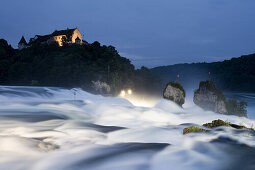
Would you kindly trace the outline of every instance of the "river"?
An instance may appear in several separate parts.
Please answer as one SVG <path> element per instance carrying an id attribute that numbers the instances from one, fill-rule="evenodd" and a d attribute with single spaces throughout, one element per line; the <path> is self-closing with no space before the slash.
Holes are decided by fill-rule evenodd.
<path id="1" fill-rule="evenodd" d="M 220 127 L 208 133 L 198 133 L 185 135 L 181 134 L 185 127 L 193 125 L 201 125 L 216 119 L 220 119 L 250 127 L 255 127 L 255 114 L 253 114 L 255 101 L 255 94 L 240 93 L 231 95 L 244 99 L 249 102 L 248 113 L 248 118 L 216 114 L 209 111 L 205 111 L 194 105 L 188 103 L 183 109 L 170 101 L 160 100 L 152 107 L 136 106 L 126 99 L 106 97 L 90 94 L 80 89 L 68 89 L 48 87 L 18 87 L 0 86 L 0 170 L 8 170 L 121 170 L 195 170 L 199 169 L 214 170 L 238 170 L 242 169 L 249 170 L 255 169 L 255 131 L 249 130 L 238 130 L 228 127 Z"/>

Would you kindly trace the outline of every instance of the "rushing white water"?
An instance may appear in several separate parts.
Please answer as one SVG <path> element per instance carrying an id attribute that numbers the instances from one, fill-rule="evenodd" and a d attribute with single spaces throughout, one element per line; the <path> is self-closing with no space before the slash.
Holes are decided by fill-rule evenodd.
<path id="1" fill-rule="evenodd" d="M 237 130 L 227 127 L 218 128 L 212 132 L 208 133 L 182 135 L 183 128 L 194 124 L 201 125 L 216 119 L 221 119 L 237 124 L 241 123 L 249 127 L 255 126 L 255 120 L 233 116 L 222 115 L 203 110 L 191 104 L 187 104 L 184 109 L 169 101 L 161 100 L 153 107 L 147 107 L 135 106 L 127 100 L 120 98 L 109 98 L 90 94 L 79 89 L 71 89 L 32 87 L 12 87 L 0 86 L 0 170 L 7 170 L 113 170 L 165 170 L 174 169 L 188 170 L 205 169 L 209 170 L 226 169 L 255 169 L 255 132 L 250 130 Z"/>

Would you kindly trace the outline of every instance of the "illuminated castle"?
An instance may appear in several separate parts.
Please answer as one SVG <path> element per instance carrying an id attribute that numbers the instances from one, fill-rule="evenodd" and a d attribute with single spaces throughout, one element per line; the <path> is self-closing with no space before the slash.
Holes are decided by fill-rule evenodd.
<path id="1" fill-rule="evenodd" d="M 29 47 L 32 43 L 36 43 L 38 42 L 42 44 L 49 44 L 55 42 L 57 42 L 59 46 L 63 46 L 63 42 L 70 44 L 80 44 L 87 43 L 86 41 L 82 40 L 82 36 L 80 32 L 77 27 L 73 29 L 59 30 L 55 30 L 52 34 L 44 35 L 37 35 L 33 38 L 30 39 L 29 43 L 27 43 L 23 35 L 18 45 L 18 48 L 21 49 Z"/>

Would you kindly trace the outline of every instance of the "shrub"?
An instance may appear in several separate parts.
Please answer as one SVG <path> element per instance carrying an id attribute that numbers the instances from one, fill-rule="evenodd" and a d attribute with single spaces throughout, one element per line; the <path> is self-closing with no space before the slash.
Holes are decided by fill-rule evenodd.
<path id="1" fill-rule="evenodd" d="M 234 99 L 230 99 L 230 100 L 226 102 L 226 108 L 228 113 L 231 114 L 238 116 L 242 116 L 247 117 L 247 112 L 246 107 L 248 106 L 247 102 L 241 101 L 242 102 L 238 102 L 238 101 Z"/>

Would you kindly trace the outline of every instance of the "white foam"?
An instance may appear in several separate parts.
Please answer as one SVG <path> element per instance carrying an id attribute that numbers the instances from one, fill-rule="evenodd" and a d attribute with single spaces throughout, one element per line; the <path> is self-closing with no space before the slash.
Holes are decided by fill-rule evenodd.
<path id="1" fill-rule="evenodd" d="M 183 109 L 171 101 L 163 100 L 159 100 L 155 106 L 146 107 L 133 105 L 128 100 L 121 98 L 108 98 L 97 95 L 93 95 L 78 89 L 73 89 L 69 90 L 57 88 L 11 87 L 0 87 L 0 91 L 7 91 L 6 93 L 0 94 L 0 116 L 3 116 L 0 122 L 0 154 L 6 157 L 0 161 L 0 169 L 19 169 L 36 170 L 63 169 L 61 170 L 78 169 L 140 169 L 168 169 L 173 166 L 176 169 L 218 169 L 220 164 L 228 160 L 224 157 L 225 153 L 208 142 L 221 136 L 228 137 L 237 141 L 251 146 L 255 146 L 255 140 L 252 134 L 246 133 L 234 133 L 232 128 L 225 128 L 225 130 L 206 134 L 197 134 L 183 135 L 182 130 L 188 125 L 182 125 L 188 123 L 201 125 L 216 119 L 220 119 L 239 124 L 241 123 L 249 127 L 255 125 L 255 121 L 252 119 L 217 114 L 209 111 L 205 111 L 194 105 L 189 103 Z M 121 148 L 113 148 L 117 143 L 166 143 L 171 145 L 162 150 L 154 151 L 143 150 L 135 152 L 121 153 L 117 156 L 113 156 L 109 153 Z M 81 161 L 96 160 L 100 161 L 94 164 L 86 165 L 78 165 Z M 40 115 L 43 118 L 49 116 L 49 120 L 40 121 Z M 61 117 L 58 119 L 50 119 L 50 116 Z M 111 126 L 106 131 L 103 126 Z M 15 94 L 16 95 L 8 95 L 8 91 Z M 73 96 L 73 91 L 76 91 L 76 97 Z M 33 121 L 34 118 L 38 118 L 39 120 Z M 117 127 L 119 127 L 117 131 L 113 131 Z M 105 159 L 103 155 L 109 155 Z"/>

